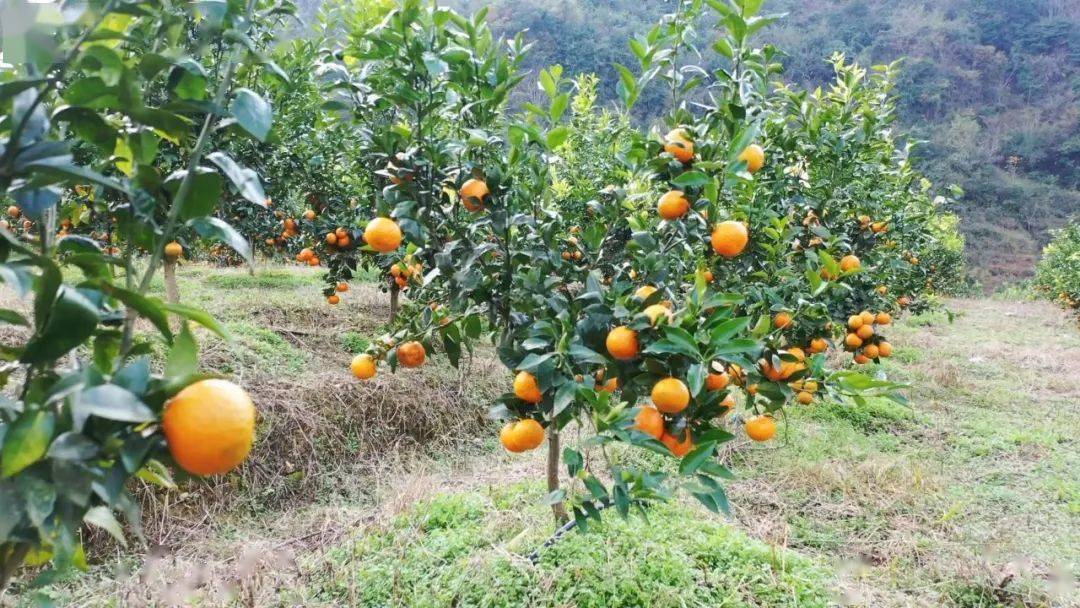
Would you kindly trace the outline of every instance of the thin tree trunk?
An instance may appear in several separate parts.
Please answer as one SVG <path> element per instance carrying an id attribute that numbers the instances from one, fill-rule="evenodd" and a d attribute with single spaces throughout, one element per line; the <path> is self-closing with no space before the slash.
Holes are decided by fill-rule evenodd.
<path id="1" fill-rule="evenodd" d="M 395 282 L 391 281 L 390 290 L 390 322 L 393 323 L 396 319 L 400 304 L 399 301 L 400 289 Z"/>
<path id="2" fill-rule="evenodd" d="M 29 544 L 17 543 L 5 543 L 0 545 L 0 597 L 3 594 L 12 578 L 23 562 L 30 549 Z"/>
<path id="3" fill-rule="evenodd" d="M 547 479 L 547 485 L 549 493 L 559 490 L 559 470 L 561 453 L 560 446 L 560 436 L 553 424 L 550 428 L 548 440 Z M 569 518 L 563 500 L 552 504 L 552 511 L 558 525 L 568 521 Z"/>
<path id="4" fill-rule="evenodd" d="M 176 276 L 176 268 L 177 264 L 176 260 L 165 259 L 164 264 L 164 270 L 163 275 L 167 302 L 171 304 L 178 304 L 180 297 Z"/>

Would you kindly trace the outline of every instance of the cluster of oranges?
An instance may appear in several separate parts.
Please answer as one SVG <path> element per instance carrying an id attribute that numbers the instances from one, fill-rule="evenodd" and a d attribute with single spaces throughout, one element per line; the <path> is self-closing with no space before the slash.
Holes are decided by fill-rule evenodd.
<path id="1" fill-rule="evenodd" d="M 886 312 L 873 313 L 869 311 L 864 311 L 859 314 L 850 316 L 847 323 L 848 333 L 844 342 L 846 348 L 855 353 L 854 361 L 859 364 L 865 364 L 877 359 L 891 357 L 893 350 L 892 345 L 877 333 L 875 326 L 885 326 L 891 324 L 892 318 L 890 314 Z"/>
<path id="2" fill-rule="evenodd" d="M 889 229 L 887 223 L 883 222 L 875 222 L 867 215 L 861 215 L 857 217 L 861 229 L 865 231 L 869 230 L 875 234 L 880 234 L 885 232 Z"/>
<path id="3" fill-rule="evenodd" d="M 396 263 L 391 266 L 389 271 L 390 275 L 399 289 L 406 290 L 410 280 L 419 280 L 422 274 L 422 264 L 419 262 L 414 262 L 411 254 L 406 256 L 402 262 Z"/>
<path id="4" fill-rule="evenodd" d="M 420 341 L 408 341 L 397 346 L 395 350 L 396 359 L 401 366 L 408 368 L 419 368 L 426 362 L 426 349 Z M 362 380 L 367 380 L 375 377 L 377 372 L 377 358 L 367 352 L 354 356 L 350 366 L 355 377 Z M 394 348 L 393 340 L 387 340 L 383 345 L 387 349 Z"/>

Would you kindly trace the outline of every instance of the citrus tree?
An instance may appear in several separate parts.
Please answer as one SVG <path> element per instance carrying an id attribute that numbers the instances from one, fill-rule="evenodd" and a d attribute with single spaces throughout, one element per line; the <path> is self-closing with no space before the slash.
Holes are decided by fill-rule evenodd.
<path id="1" fill-rule="evenodd" d="M 99 527 L 126 543 L 115 512 L 122 512 L 137 535 L 140 514 L 126 482 L 133 477 L 170 486 L 169 460 L 193 475 L 224 474 L 244 460 L 254 440 L 255 408 L 247 394 L 236 384 L 198 372 L 198 348 L 189 322 L 224 333 L 212 317 L 199 309 L 163 301 L 146 293 L 164 258 L 180 254 L 179 233 L 222 240 L 249 258 L 247 242 L 226 222 L 214 216 L 224 192 L 231 187 L 256 205 L 265 199 L 257 174 L 209 145 L 215 131 L 264 140 L 271 128 L 271 107 L 260 95 L 236 82 L 249 69 L 275 69 L 249 42 L 260 26 L 290 8 L 284 4 L 257 1 L 180 3 L 106 0 L 87 3 L 19 4 L 4 17 L 20 20 L 20 35 L 5 39 L 5 65 L 0 73 L 0 196 L 31 223 L 18 233 L 0 227 L 0 277 L 15 294 L 31 300 L 27 308 L 2 309 L 2 322 L 23 328 L 16 342 L 3 345 L 0 378 L 6 389 L 0 405 L 0 589 L 7 585 L 22 562 L 55 565 L 40 580 L 67 566 L 85 567 L 80 528 L 85 524 Z M 61 200 L 81 204 L 111 237 L 104 243 L 69 231 Z M 140 319 L 156 330 L 155 339 L 134 333 Z M 168 355 L 162 367 L 150 363 L 158 343 Z M 170 318 L 181 320 L 178 332 L 170 328 Z"/>
<path id="2" fill-rule="evenodd" d="M 472 153 L 432 158 L 408 187 L 384 190 L 387 216 L 372 220 L 365 229 L 367 248 L 393 255 L 404 241 L 428 270 L 397 323 L 352 362 L 359 378 L 373 377 L 382 358 L 393 367 L 421 366 L 434 348 L 444 349 L 453 364 L 480 336 L 489 336 L 513 377 L 512 390 L 501 398 L 492 413 L 509 421 L 499 437 L 508 451 L 521 452 L 548 443 L 549 498 L 557 518 L 564 519 L 568 500 L 579 524 L 611 505 L 623 513 L 683 485 L 711 509 L 727 509 L 721 479 L 730 474 L 714 457 L 719 445 L 735 437 L 725 427 L 725 414 L 739 407 L 747 435 L 765 442 L 777 431 L 773 415 L 795 396 L 805 401 L 820 389 L 842 394 L 891 391 L 895 385 L 848 372 L 826 372 L 822 355 L 824 339 L 820 334 L 804 348 L 789 335 L 792 317 L 762 271 L 774 260 L 788 270 L 783 222 L 751 202 L 762 187 L 754 175 L 765 166 L 764 152 L 753 143 L 770 111 L 763 100 L 769 52 L 744 48 L 748 23 L 756 23 L 756 8 L 735 4 L 717 9 L 742 36 L 727 43 L 741 53 L 730 81 L 711 87 L 710 94 L 725 101 L 697 120 L 681 100 L 703 83 L 682 80 L 691 71 L 676 62 L 686 37 L 654 34 L 635 47 L 645 70 L 641 79 L 623 70 L 623 90 L 638 91 L 653 77 L 669 82 L 677 102 L 667 138 L 637 136 L 607 152 L 621 161 L 626 183 L 596 188 L 582 204 L 590 221 L 580 225 L 556 186 L 571 129 L 566 111 L 572 98 L 572 85 L 557 67 L 541 72 L 538 85 L 545 102 L 527 106 L 525 115 L 511 119 L 502 134 L 471 132 L 466 145 L 486 148 Z M 467 20 L 442 9 L 406 0 L 370 38 L 393 39 L 393 73 L 454 73 L 454 63 L 471 57 L 433 46 L 440 37 L 427 31 L 432 26 L 452 32 L 464 22 L 475 28 L 483 14 Z M 681 458 L 677 477 L 620 463 L 610 448 L 625 443 Z M 610 468 L 602 481 L 578 447 L 562 446 L 560 435 L 571 424 L 591 433 L 585 444 L 601 449 Z M 705 7 L 699 2 L 685 2 L 666 23 L 693 22 Z M 395 103 L 435 99 L 408 86 L 426 80 L 405 78 Z M 834 262 L 837 276 L 860 272 L 851 262 Z M 560 460 L 566 461 L 572 488 L 560 487 Z M 502 98 L 453 100 L 471 107 Z M 762 237 L 751 240 L 746 221 L 761 229 Z M 370 61 L 387 61 L 386 54 L 368 56 Z"/>
<path id="3" fill-rule="evenodd" d="M 1043 251 L 1043 256 L 1037 267 L 1034 282 L 1035 289 L 1048 299 L 1055 300 L 1068 309 L 1075 311 L 1080 309 L 1080 222 L 1073 220 L 1065 226 L 1053 232 L 1053 238 Z"/>

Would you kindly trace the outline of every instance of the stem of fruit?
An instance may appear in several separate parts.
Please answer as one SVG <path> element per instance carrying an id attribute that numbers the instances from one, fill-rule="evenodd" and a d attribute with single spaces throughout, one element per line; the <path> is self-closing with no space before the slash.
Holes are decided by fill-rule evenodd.
<path id="1" fill-rule="evenodd" d="M 560 437 L 559 433 L 554 424 L 550 428 L 550 432 L 548 440 L 547 477 L 547 486 L 549 493 L 559 490 L 559 471 L 561 451 L 560 448 Z M 569 520 L 564 501 L 559 501 L 552 504 L 552 510 L 557 524 L 563 524 Z"/>
<path id="2" fill-rule="evenodd" d="M 9 542 L 0 544 L 0 596 L 1 596 L 14 575 L 23 562 L 30 549 L 30 545 L 22 543 L 15 543 Z"/>

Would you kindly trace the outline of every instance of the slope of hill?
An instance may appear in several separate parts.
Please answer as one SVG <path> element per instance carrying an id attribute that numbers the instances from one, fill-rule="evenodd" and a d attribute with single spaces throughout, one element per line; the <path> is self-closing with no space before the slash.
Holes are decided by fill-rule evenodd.
<path id="1" fill-rule="evenodd" d="M 890 0 L 771 0 L 765 5 L 768 12 L 789 12 L 788 17 L 764 31 L 761 41 L 774 43 L 786 53 L 787 79 L 812 87 L 832 77 L 824 59 L 833 51 L 840 51 L 872 65 L 906 57 L 898 88 L 905 130 L 924 143 L 918 148 L 923 170 L 941 184 L 957 183 L 967 191 L 957 210 L 963 215 L 973 273 L 989 287 L 1031 274 L 1048 229 L 1061 225 L 1068 216 L 1080 213 L 1080 3 L 1073 0 L 1035 0 L 1008 4 L 993 0 L 947 0 L 896 3 Z M 595 72 L 605 79 L 604 95 L 613 100 L 616 77 L 612 63 L 634 64 L 626 42 L 633 34 L 645 32 L 663 13 L 672 11 L 675 3 L 632 0 L 439 0 L 467 12 L 490 5 L 493 25 L 505 35 L 526 29 L 535 45 L 529 63 L 532 68 L 559 62 L 572 73 Z M 660 94 L 644 98 L 637 109 L 643 116 L 659 114 L 664 102 Z M 711 37 L 707 23 L 699 31 L 703 44 Z M 322 0 L 306 0 L 309 11 Z"/>

